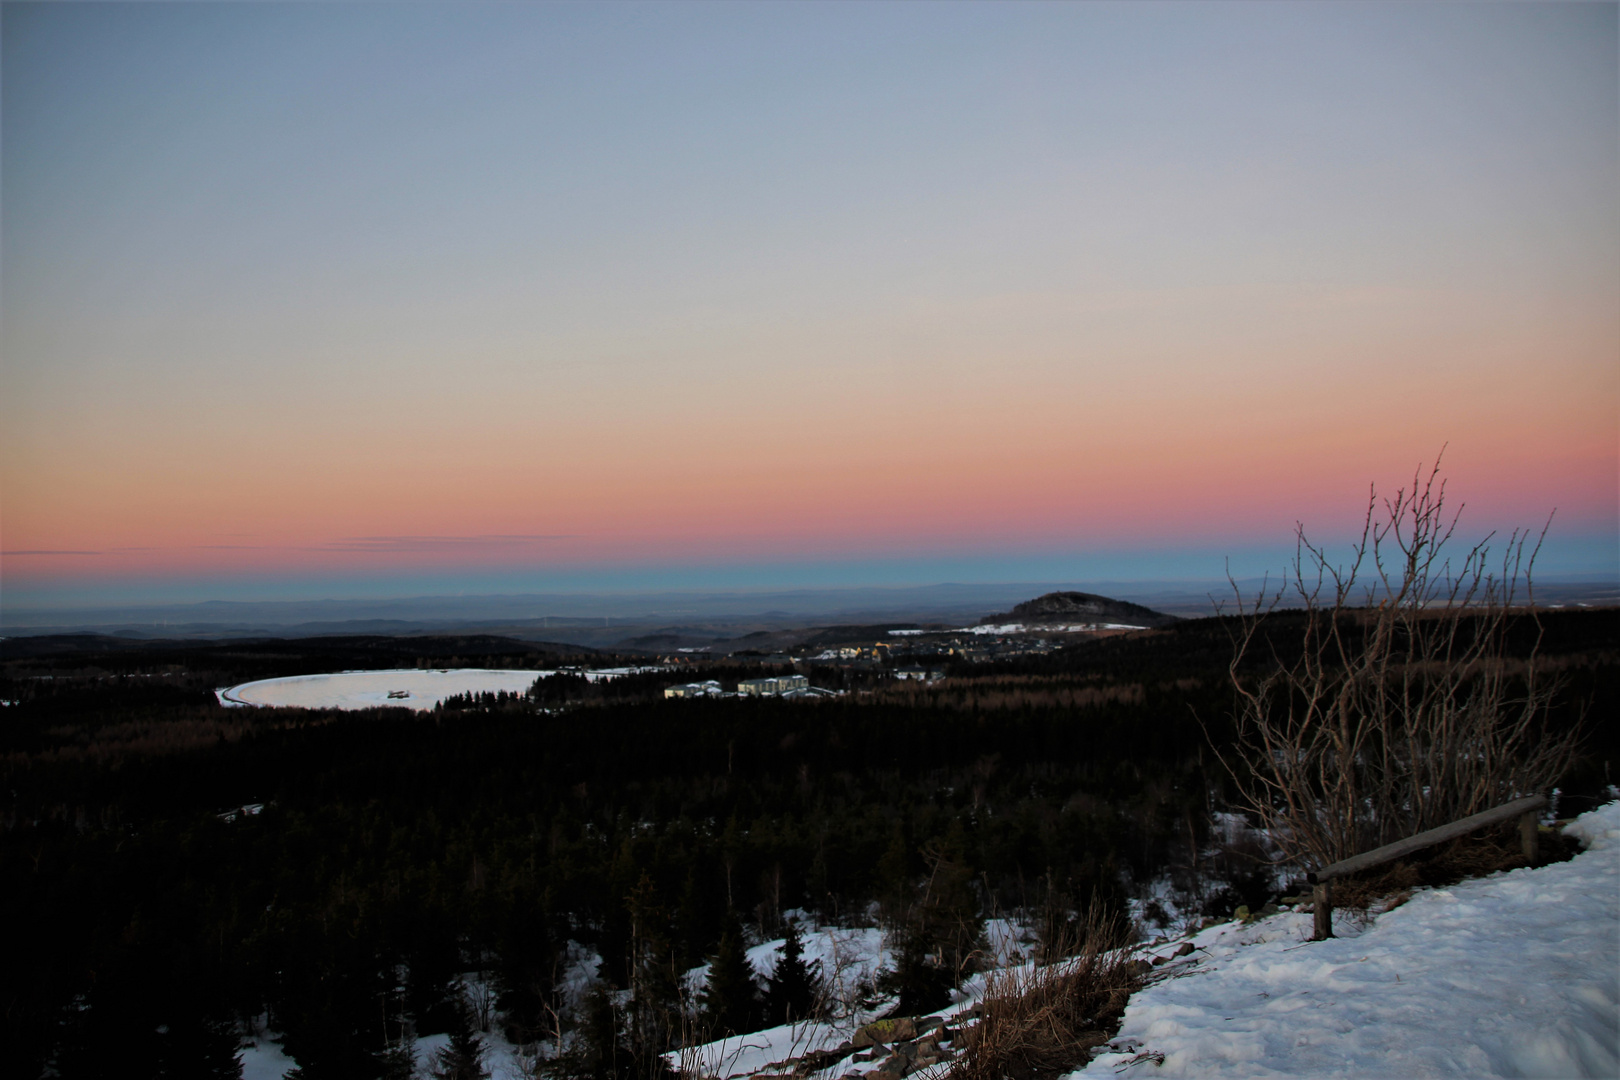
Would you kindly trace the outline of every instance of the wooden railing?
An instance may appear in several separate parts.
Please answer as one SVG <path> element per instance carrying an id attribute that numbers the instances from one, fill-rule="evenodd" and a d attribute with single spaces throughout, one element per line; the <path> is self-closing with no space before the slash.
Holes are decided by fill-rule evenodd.
<path id="1" fill-rule="evenodd" d="M 1332 881 L 1394 860 L 1423 849 L 1517 817 L 1523 854 L 1533 864 L 1538 858 L 1538 812 L 1548 805 L 1547 797 L 1538 795 L 1519 799 L 1329 865 L 1309 875 L 1308 880 L 1313 884 L 1314 928 L 1313 941 L 1331 938 Z"/>

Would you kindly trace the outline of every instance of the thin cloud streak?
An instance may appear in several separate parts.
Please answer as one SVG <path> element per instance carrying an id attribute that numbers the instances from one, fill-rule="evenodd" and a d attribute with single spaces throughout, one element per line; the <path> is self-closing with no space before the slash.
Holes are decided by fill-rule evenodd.
<path id="1" fill-rule="evenodd" d="M 369 536 L 345 538 L 324 544 L 298 547 L 294 550 L 366 553 L 402 553 L 431 552 L 480 548 L 518 548 L 581 538 L 576 534 L 492 534 L 467 536 Z"/>

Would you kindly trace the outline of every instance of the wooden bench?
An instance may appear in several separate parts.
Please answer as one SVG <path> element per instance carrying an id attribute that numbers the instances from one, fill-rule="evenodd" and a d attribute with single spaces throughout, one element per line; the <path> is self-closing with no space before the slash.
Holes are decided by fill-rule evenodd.
<path id="1" fill-rule="evenodd" d="M 1332 881 L 1397 859 L 1423 849 L 1517 817 L 1523 854 L 1532 864 L 1539 858 L 1538 829 L 1539 812 L 1549 804 L 1546 796 L 1537 795 L 1519 799 L 1329 865 L 1307 876 L 1313 886 L 1314 922 L 1313 941 L 1331 938 Z"/>

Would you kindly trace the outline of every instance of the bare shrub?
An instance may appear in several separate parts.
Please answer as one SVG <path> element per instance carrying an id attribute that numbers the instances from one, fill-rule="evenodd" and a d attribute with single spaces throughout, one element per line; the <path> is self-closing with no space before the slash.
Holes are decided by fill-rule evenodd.
<path id="1" fill-rule="evenodd" d="M 1029 1080 L 1068 1073 L 1088 1060 L 1093 1048 L 1106 1042 L 1114 1033 L 1130 996 L 1142 983 L 1138 965 L 1126 949 L 1129 927 L 1124 917 L 1094 904 L 1085 916 L 1043 950 L 1047 963 L 1021 966 L 991 973 L 977 1010 L 981 1019 L 962 1034 L 960 1055 L 948 1075 L 954 1080 Z"/>
<path id="2" fill-rule="evenodd" d="M 1539 663 L 1540 630 L 1530 574 L 1546 530 L 1538 536 L 1516 530 L 1495 557 L 1487 535 L 1454 564 L 1445 550 L 1457 527 L 1457 514 L 1448 515 L 1438 463 L 1388 500 L 1370 495 L 1363 531 L 1347 567 L 1339 567 L 1298 528 L 1293 575 L 1274 593 L 1262 592 L 1249 604 L 1233 582 L 1238 604 L 1230 678 L 1237 695 L 1234 744 L 1215 748 L 1236 783 L 1242 805 L 1269 830 L 1283 860 L 1318 867 L 1549 787 L 1574 759 L 1579 731 L 1552 732 L 1546 720 L 1558 683 Z M 1300 636 L 1274 634 L 1279 603 L 1289 592 L 1303 609 Z M 1529 637 L 1528 657 L 1508 658 L 1510 633 Z"/>

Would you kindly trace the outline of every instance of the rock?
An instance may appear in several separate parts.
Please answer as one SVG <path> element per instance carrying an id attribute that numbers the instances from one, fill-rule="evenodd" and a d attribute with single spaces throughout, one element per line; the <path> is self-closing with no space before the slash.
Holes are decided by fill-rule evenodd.
<path id="1" fill-rule="evenodd" d="M 915 1021 L 910 1018 L 889 1018 L 865 1025 L 857 1032 L 854 1040 L 857 1045 L 863 1045 L 860 1041 L 863 1036 L 871 1041 L 865 1045 L 887 1044 L 916 1038 L 917 1030 Z"/>
<path id="2" fill-rule="evenodd" d="M 846 1043 L 844 1047 L 810 1052 L 795 1060 L 790 1061 L 794 1066 L 794 1074 L 803 1075 L 820 1072 L 829 1068 L 846 1056 L 848 1052 Z"/>
<path id="3" fill-rule="evenodd" d="M 1173 955 L 1177 957 L 1187 955 L 1193 952 L 1195 948 L 1191 942 L 1183 942 L 1175 951 Z"/>
<path id="4" fill-rule="evenodd" d="M 863 1027 L 855 1032 L 850 1042 L 851 1047 L 858 1049 L 869 1047 L 874 1045 L 876 1041 L 869 1032 L 868 1029 Z"/>

